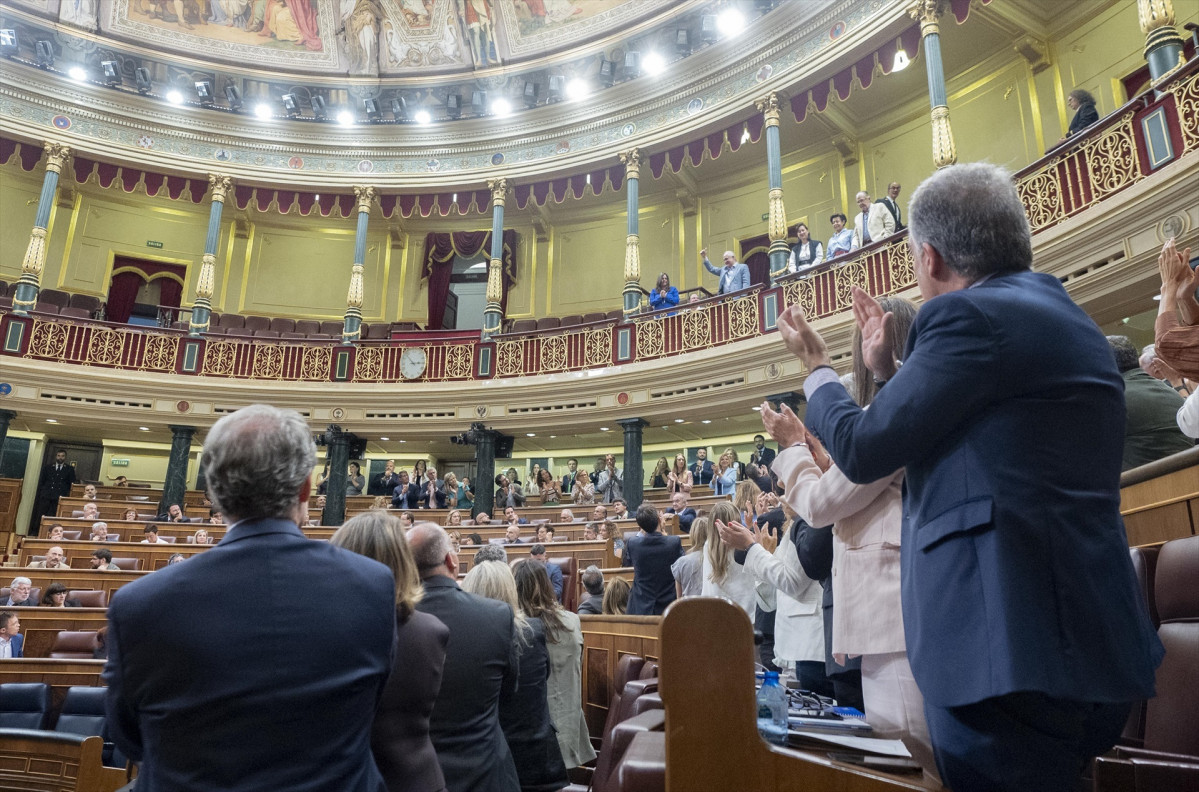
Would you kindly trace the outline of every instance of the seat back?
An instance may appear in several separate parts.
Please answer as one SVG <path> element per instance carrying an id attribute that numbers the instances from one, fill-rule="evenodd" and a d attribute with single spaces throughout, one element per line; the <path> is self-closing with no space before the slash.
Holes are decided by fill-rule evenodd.
<path id="1" fill-rule="evenodd" d="M 341 337 L 343 329 L 343 322 L 340 320 L 327 320 L 320 323 L 320 333 L 328 335 L 332 337 Z"/>
<path id="2" fill-rule="evenodd" d="M 316 320 L 304 319 L 295 321 L 294 332 L 308 334 L 321 332 L 320 328 L 321 324 Z"/>
<path id="3" fill-rule="evenodd" d="M 244 328 L 254 331 L 259 330 L 266 330 L 270 329 L 270 319 L 263 316 L 250 315 L 245 317 L 245 321 Z"/>
<path id="4" fill-rule="evenodd" d="M 0 684 L 0 729 L 43 729 L 49 713 L 51 701 L 50 688 L 47 683 L 35 682 L 33 683 L 10 683 Z"/>
<path id="5" fill-rule="evenodd" d="M 590 323 L 604 321 L 607 316 L 602 312 L 592 312 L 584 315 L 583 320 L 584 323 Z"/>
<path id="6" fill-rule="evenodd" d="M 560 318 L 560 327 L 570 327 L 578 325 L 582 323 L 583 319 L 582 315 L 576 314 L 567 316 Z"/>
<path id="7" fill-rule="evenodd" d="M 58 631 L 49 655 L 50 658 L 69 659 L 93 659 L 96 645 L 96 631 L 65 631 Z"/>
<path id="8" fill-rule="evenodd" d="M 219 326 L 226 329 L 240 328 L 244 328 L 246 323 L 246 317 L 239 314 L 222 314 L 220 318 Z"/>
<path id="9" fill-rule="evenodd" d="M 142 561 L 138 558 L 131 558 L 125 557 L 119 558 L 113 557 L 112 562 L 117 568 L 128 571 L 139 571 L 142 567 Z"/>
<path id="10" fill-rule="evenodd" d="M 260 338 L 277 339 L 280 335 L 279 331 L 268 329 L 258 329 L 253 332 L 253 337 Z"/>
<path id="11" fill-rule="evenodd" d="M 79 540 L 82 531 L 74 530 L 64 530 L 62 534 L 64 540 Z"/>
<path id="12" fill-rule="evenodd" d="M 536 320 L 537 330 L 543 330 L 558 329 L 561 325 L 561 320 L 557 317 L 543 317 Z"/>
<path id="13" fill-rule="evenodd" d="M 80 607 L 107 607 L 107 592 L 103 590 L 69 590 L 67 594 L 67 599 L 77 601 Z"/>
<path id="14" fill-rule="evenodd" d="M 102 687 L 72 686 L 67 691 L 59 717 L 54 727 L 55 732 L 76 734 L 84 736 L 105 736 L 106 717 L 105 712 L 105 697 L 106 689 Z"/>
<path id="15" fill-rule="evenodd" d="M 67 292 L 55 289 L 48 289 L 44 288 L 39 290 L 38 295 L 38 299 L 39 303 L 45 303 L 54 305 L 63 308 L 70 305 L 71 295 Z"/>
<path id="16" fill-rule="evenodd" d="M 82 319 L 86 320 L 91 318 L 91 312 L 86 309 L 79 307 L 73 307 L 69 306 L 60 308 L 59 315 L 63 317 L 75 319 Z"/>
<path id="17" fill-rule="evenodd" d="M 555 557 L 547 558 L 547 563 L 557 565 L 562 573 L 564 583 L 563 587 L 562 600 L 563 607 L 572 613 L 576 612 L 578 608 L 578 582 L 577 559 L 573 556 Z"/>
<path id="18" fill-rule="evenodd" d="M 88 311 L 89 315 L 93 315 L 99 310 L 101 303 L 100 298 L 94 295 L 76 294 L 71 294 L 69 302 L 69 306 L 75 308 L 82 308 Z"/>
<path id="19" fill-rule="evenodd" d="M 510 332 L 515 333 L 527 333 L 535 331 L 537 328 L 537 321 L 532 319 L 518 319 L 513 321 Z"/>
<path id="20" fill-rule="evenodd" d="M 389 323 L 375 323 L 370 326 L 368 332 L 365 337 L 371 340 L 385 340 L 391 338 L 391 327 Z"/>
<path id="21" fill-rule="evenodd" d="M 639 698 L 648 693 L 657 693 L 659 680 L 655 677 L 643 679 L 636 678 L 626 681 L 619 696 L 614 698 L 613 705 L 609 710 L 610 728 L 606 728 L 601 751 L 596 766 L 592 781 L 594 792 L 616 792 L 619 788 L 614 771 L 622 756 L 628 742 L 618 743 L 615 737 L 622 724 L 635 716 L 644 708 L 637 705 Z M 644 673 L 645 663 L 638 667 L 637 674 Z"/>
<path id="22" fill-rule="evenodd" d="M 1199 535 L 1167 542 L 1160 548 L 1154 580 L 1157 610 L 1160 620 L 1158 634 L 1167 651 L 1156 675 L 1157 696 L 1147 702 L 1144 747 L 1149 750 L 1199 756 L 1199 729 L 1195 729 L 1195 713 L 1199 711 L 1199 582 Z"/>
<path id="23" fill-rule="evenodd" d="M 270 320 L 269 328 L 280 333 L 289 332 L 295 332 L 296 322 L 294 319 L 286 317 L 275 317 Z"/>
<path id="24" fill-rule="evenodd" d="M 34 311 L 38 313 L 53 315 L 57 315 L 60 311 L 60 306 L 53 303 L 47 302 L 39 299 L 34 307 Z"/>

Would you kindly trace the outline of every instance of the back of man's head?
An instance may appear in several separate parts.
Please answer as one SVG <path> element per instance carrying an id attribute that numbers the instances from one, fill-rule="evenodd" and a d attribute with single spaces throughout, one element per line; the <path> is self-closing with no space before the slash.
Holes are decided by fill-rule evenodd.
<path id="1" fill-rule="evenodd" d="M 591 595 L 602 595 L 604 587 L 604 580 L 603 575 L 599 568 L 594 565 L 590 565 L 584 571 L 581 578 L 586 591 Z"/>
<path id="2" fill-rule="evenodd" d="M 655 532 L 659 526 L 659 516 L 656 508 L 651 503 L 643 503 L 637 510 L 635 514 L 635 519 L 640 529 L 648 533 Z"/>
<path id="3" fill-rule="evenodd" d="M 110 563 L 113 557 L 111 551 L 106 548 L 100 548 L 92 552 L 91 556 L 100 559 L 106 563 Z"/>
<path id="4" fill-rule="evenodd" d="M 543 544 L 538 543 L 531 546 L 530 551 L 530 555 L 534 557 L 540 558 L 545 556 L 546 550 Z"/>
<path id="5" fill-rule="evenodd" d="M 257 404 L 242 409 L 219 420 L 208 433 L 204 447 L 208 487 L 215 507 L 223 513 L 230 523 L 246 519 L 290 517 L 298 504 L 300 491 L 316 463 L 315 445 L 308 428 L 300 414 L 292 410 Z"/>
<path id="6" fill-rule="evenodd" d="M 1114 357 L 1118 369 L 1121 374 L 1125 372 L 1140 367 L 1139 356 L 1136 348 L 1128 337 L 1123 335 L 1110 335 L 1106 337 Z"/>
<path id="7" fill-rule="evenodd" d="M 502 545 L 494 544 L 487 544 L 482 546 L 475 554 L 474 560 L 476 565 L 485 561 L 497 561 L 506 564 L 508 561 L 506 549 Z"/>
<path id="8" fill-rule="evenodd" d="M 422 578 L 438 573 L 438 568 L 444 565 L 447 557 L 452 551 L 452 545 L 448 533 L 441 527 L 429 522 L 418 522 L 408 532 L 407 536 L 418 571 Z"/>
<path id="9" fill-rule="evenodd" d="M 967 163 L 942 168 L 924 181 L 913 193 L 909 205 L 909 231 L 912 244 L 918 247 L 928 243 L 937 251 L 951 270 L 971 282 L 992 274 L 1030 269 L 1032 265 L 1031 232 L 1027 216 L 1010 174 L 1003 168 L 987 163 Z"/>

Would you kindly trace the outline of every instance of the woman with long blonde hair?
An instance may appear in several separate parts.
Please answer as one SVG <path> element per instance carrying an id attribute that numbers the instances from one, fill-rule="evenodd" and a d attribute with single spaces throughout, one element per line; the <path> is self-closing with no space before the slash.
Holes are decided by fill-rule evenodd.
<path id="1" fill-rule="evenodd" d="M 755 578 L 742 566 L 734 562 L 732 549 L 722 541 L 717 533 L 712 532 L 705 546 L 702 575 L 702 596 L 722 597 L 730 600 L 745 610 L 752 623 L 756 615 Z M 740 515 L 732 502 L 725 501 L 713 505 L 710 514 L 713 526 L 741 522 Z"/>
<path id="2" fill-rule="evenodd" d="M 668 493 L 672 495 L 676 492 L 691 493 L 693 485 L 693 476 L 687 464 L 686 457 L 681 453 L 677 453 L 671 468 L 667 475 L 666 486 Z"/>
<path id="3" fill-rule="evenodd" d="M 711 487 L 716 495 L 732 495 L 736 485 L 736 470 L 733 466 L 733 459 L 731 449 L 727 449 L 719 458 L 716 469 L 712 478 Z"/>
<path id="4" fill-rule="evenodd" d="M 749 479 L 738 483 L 735 489 L 732 501 L 734 507 L 741 517 L 740 521 L 747 525 L 756 516 L 758 500 L 761 494 L 761 490 L 757 484 Z"/>
<path id="5" fill-rule="evenodd" d="M 462 588 L 470 593 L 504 602 L 511 606 L 517 622 L 514 638 L 518 645 L 520 654 L 519 663 L 518 694 L 500 699 L 499 720 L 515 764 L 522 792 L 536 792 L 561 789 L 570 783 L 550 715 L 547 689 L 550 672 L 545 623 L 538 617 L 530 617 L 521 606 L 513 573 L 507 564 L 497 561 L 485 561 L 472 567 L 462 581 Z"/>
<path id="6" fill-rule="evenodd" d="M 691 546 L 686 553 L 672 563 L 671 570 L 676 582 L 676 597 L 700 596 L 702 592 L 703 555 L 706 544 L 711 534 L 711 519 L 705 514 L 696 517 L 692 523 L 690 532 Z"/>
<path id="7" fill-rule="evenodd" d="M 340 527 L 330 540 L 331 544 L 380 562 L 390 568 L 395 579 L 397 640 L 392 672 L 377 707 L 371 738 L 372 753 L 390 792 L 430 792 L 444 788 L 445 780 L 429 735 L 429 719 L 440 690 L 449 629 L 434 616 L 414 609 L 424 594 L 415 561 L 398 519 L 384 511 L 371 511 L 354 517 Z"/>

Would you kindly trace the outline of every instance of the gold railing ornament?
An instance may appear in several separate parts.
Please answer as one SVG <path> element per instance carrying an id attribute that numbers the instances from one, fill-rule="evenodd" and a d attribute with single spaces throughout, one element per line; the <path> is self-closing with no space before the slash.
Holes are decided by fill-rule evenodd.
<path id="1" fill-rule="evenodd" d="M 933 161 L 937 168 L 943 168 L 956 163 L 957 158 L 955 145 L 949 118 L 949 110 L 947 106 L 940 105 L 933 108 L 931 112 Z"/>

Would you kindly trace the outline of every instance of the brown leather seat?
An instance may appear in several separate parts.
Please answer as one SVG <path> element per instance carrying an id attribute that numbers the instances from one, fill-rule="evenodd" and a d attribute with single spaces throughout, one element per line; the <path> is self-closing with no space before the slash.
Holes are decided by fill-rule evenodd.
<path id="1" fill-rule="evenodd" d="M 632 679 L 626 682 L 619 697 L 614 697 L 613 707 L 609 711 L 610 719 L 614 721 L 606 732 L 592 780 L 594 792 L 616 792 L 622 788 L 617 782 L 616 770 L 634 733 L 645 730 L 636 723 L 622 729 L 622 726 L 638 715 L 641 709 L 638 704 L 640 697 L 648 693 L 657 693 L 658 681 L 656 677 L 651 679 Z M 658 716 L 647 716 L 646 721 L 655 721 Z M 644 673 L 644 663 L 638 673 Z"/>
<path id="2" fill-rule="evenodd" d="M 67 594 L 67 599 L 77 601 L 80 607 L 106 607 L 108 596 L 106 591 L 102 590 L 69 590 Z"/>
<path id="3" fill-rule="evenodd" d="M 87 320 L 91 318 L 91 312 L 83 308 L 67 306 L 59 309 L 59 315 L 67 318 Z"/>
<path id="4" fill-rule="evenodd" d="M 70 659 L 92 659 L 96 643 L 96 637 L 97 631 L 59 631 L 49 653 L 49 658 Z"/>
<path id="5" fill-rule="evenodd" d="M 38 299 L 33 312 L 50 315 L 57 315 L 60 311 L 60 306 L 47 302 Z"/>
<path id="6" fill-rule="evenodd" d="M 605 321 L 606 315 L 602 312 L 591 312 L 583 315 L 583 323 L 590 323 Z"/>
<path id="7" fill-rule="evenodd" d="M 537 320 L 536 324 L 538 330 L 547 330 L 558 329 L 561 325 L 560 319 L 556 317 L 542 317 Z"/>
<path id="8" fill-rule="evenodd" d="M 258 329 L 253 332 L 254 338 L 259 338 L 276 339 L 280 337 L 280 332 L 275 330 L 267 329 Z"/>
<path id="9" fill-rule="evenodd" d="M 134 571 L 142 570 L 142 560 L 139 558 L 118 558 L 114 557 L 111 563 L 121 570 Z"/>
<path id="10" fill-rule="evenodd" d="M 245 322 L 244 327 L 249 330 L 255 331 L 262 330 L 269 330 L 271 320 L 267 317 L 252 315 L 245 317 Z"/>
<path id="11" fill-rule="evenodd" d="M 578 576 L 577 559 L 573 556 L 566 557 L 553 557 L 547 558 L 547 563 L 557 565 L 562 573 L 564 585 L 563 587 L 562 602 L 564 608 L 572 613 L 576 612 L 578 608 Z"/>
<path id="12" fill-rule="evenodd" d="M 580 324 L 584 321 L 582 315 L 574 314 L 576 315 L 569 315 L 561 318 L 560 323 L 560 327 L 572 327 Z"/>
<path id="13" fill-rule="evenodd" d="M 238 314 L 224 314 L 219 316 L 219 326 L 226 329 L 243 328 L 246 326 L 246 317 Z"/>
<path id="14" fill-rule="evenodd" d="M 289 332 L 295 332 L 296 322 L 294 319 L 285 317 L 277 317 L 270 320 L 269 329 L 282 333 Z"/>
<path id="15" fill-rule="evenodd" d="M 307 334 L 320 333 L 320 322 L 316 320 L 303 319 L 295 321 L 294 332 Z"/>
<path id="16" fill-rule="evenodd" d="M 1156 629 L 1161 622 L 1157 613 L 1154 586 L 1155 571 L 1159 550 L 1158 546 L 1148 546 L 1131 548 L 1131 557 L 1139 591 L 1148 609 L 1149 615 Z M 1147 701 L 1134 702 L 1120 740 L 1121 744 L 1129 746 L 1143 747 L 1146 710 Z"/>
<path id="17" fill-rule="evenodd" d="M 623 318 L 623 309 L 618 308 L 608 311 L 605 318 L 608 320 L 619 320 Z"/>
<path id="18" fill-rule="evenodd" d="M 532 319 L 518 319 L 513 321 L 510 333 L 530 333 L 536 331 L 537 327 L 537 321 Z"/>
<path id="19" fill-rule="evenodd" d="M 387 323 L 377 323 L 370 326 L 368 333 L 364 336 L 370 340 L 385 340 L 391 338 L 391 326 Z"/>
<path id="20" fill-rule="evenodd" d="M 39 290 L 38 295 L 38 302 L 57 306 L 61 309 L 70 306 L 71 295 L 64 291 L 53 289 L 44 288 Z"/>
<path id="21" fill-rule="evenodd" d="M 95 295 L 73 294 L 70 297 L 69 306 L 75 308 L 82 308 L 88 311 L 89 315 L 93 315 L 100 310 L 101 303 L 101 299 Z"/>
<path id="22" fill-rule="evenodd" d="M 82 531 L 74 530 L 76 531 L 64 530 L 62 535 L 64 540 L 79 540 Z"/>
<path id="23" fill-rule="evenodd" d="M 320 333 L 339 338 L 342 334 L 343 328 L 343 322 L 339 320 L 329 320 L 327 321 L 322 321 L 320 325 Z"/>
<path id="24" fill-rule="evenodd" d="M 40 587 L 31 587 L 29 597 L 27 601 L 30 603 L 30 607 L 37 606 L 40 601 L 40 597 L 41 591 Z M 9 586 L 0 587 L 0 601 L 7 600 L 12 592 Z"/>
<path id="25" fill-rule="evenodd" d="M 300 332 L 280 332 L 280 338 L 286 340 L 302 340 L 307 338 L 307 334 Z"/>

